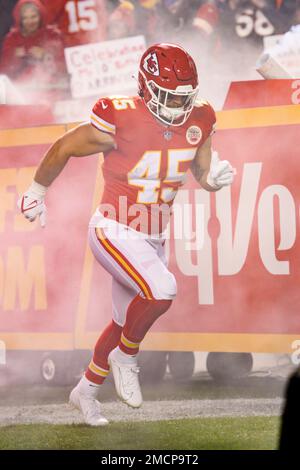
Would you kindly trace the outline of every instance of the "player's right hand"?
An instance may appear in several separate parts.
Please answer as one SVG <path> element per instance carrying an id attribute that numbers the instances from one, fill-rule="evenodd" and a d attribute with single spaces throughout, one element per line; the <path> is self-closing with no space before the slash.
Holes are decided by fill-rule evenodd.
<path id="1" fill-rule="evenodd" d="M 213 150 L 211 161 L 210 170 L 207 177 L 207 182 L 212 188 L 219 189 L 225 186 L 232 184 L 235 175 L 235 171 L 231 165 L 227 160 L 220 160 L 217 152 Z"/>
<path id="2" fill-rule="evenodd" d="M 20 210 L 25 217 L 32 223 L 38 216 L 42 227 L 46 226 L 46 207 L 44 202 L 44 198 L 47 188 L 34 181 L 33 182 L 26 192 L 18 199 L 17 205 Z"/>

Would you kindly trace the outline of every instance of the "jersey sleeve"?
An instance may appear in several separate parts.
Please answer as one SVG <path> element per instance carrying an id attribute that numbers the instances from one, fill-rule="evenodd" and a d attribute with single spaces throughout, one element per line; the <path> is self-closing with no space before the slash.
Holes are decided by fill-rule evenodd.
<path id="1" fill-rule="evenodd" d="M 206 101 L 201 101 L 196 103 L 196 107 L 198 111 L 198 117 L 202 124 L 201 128 L 203 129 L 205 136 L 205 140 L 215 132 L 216 126 L 216 115 L 214 110 L 212 106 Z"/>
<path id="2" fill-rule="evenodd" d="M 100 131 L 112 134 L 116 134 L 116 128 L 114 108 L 112 102 L 109 98 L 100 98 L 96 103 L 93 108 L 91 113 L 90 120 L 91 124 Z"/>

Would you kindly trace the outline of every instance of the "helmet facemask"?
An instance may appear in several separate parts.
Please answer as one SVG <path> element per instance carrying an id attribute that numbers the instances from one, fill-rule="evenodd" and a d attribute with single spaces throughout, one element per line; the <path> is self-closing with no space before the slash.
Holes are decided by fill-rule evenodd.
<path id="1" fill-rule="evenodd" d="M 168 125 L 177 126 L 184 124 L 192 112 L 198 92 L 198 87 L 194 88 L 190 85 L 177 86 L 176 90 L 171 90 L 160 86 L 152 80 L 147 80 L 142 70 L 139 71 L 144 77 L 145 83 L 150 94 L 151 99 L 146 102 L 146 104 L 150 112 L 156 116 L 159 120 Z"/>

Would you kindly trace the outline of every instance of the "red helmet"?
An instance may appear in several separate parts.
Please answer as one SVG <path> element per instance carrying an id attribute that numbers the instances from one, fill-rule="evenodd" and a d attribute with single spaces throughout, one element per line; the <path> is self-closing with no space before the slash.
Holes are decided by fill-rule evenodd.
<path id="1" fill-rule="evenodd" d="M 153 114 L 164 123 L 170 125 L 182 125 L 188 118 L 193 108 L 198 92 L 198 79 L 196 67 L 192 58 L 184 49 L 177 45 L 173 44 L 166 44 L 162 43 L 151 46 L 146 50 L 141 59 L 138 78 L 139 86 L 139 94 L 143 99 L 149 110 Z"/>

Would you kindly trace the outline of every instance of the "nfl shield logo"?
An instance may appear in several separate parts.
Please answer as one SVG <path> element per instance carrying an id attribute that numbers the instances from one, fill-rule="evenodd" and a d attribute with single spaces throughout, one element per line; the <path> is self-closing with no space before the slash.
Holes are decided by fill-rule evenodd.
<path id="1" fill-rule="evenodd" d="M 169 141 L 170 139 L 171 141 L 172 136 L 172 132 L 170 130 L 166 130 L 164 133 L 164 138 Z"/>

